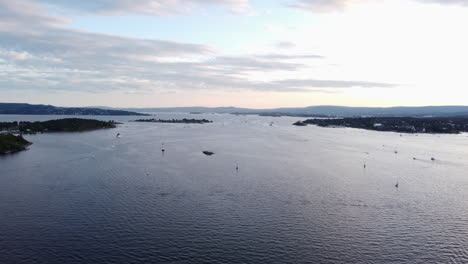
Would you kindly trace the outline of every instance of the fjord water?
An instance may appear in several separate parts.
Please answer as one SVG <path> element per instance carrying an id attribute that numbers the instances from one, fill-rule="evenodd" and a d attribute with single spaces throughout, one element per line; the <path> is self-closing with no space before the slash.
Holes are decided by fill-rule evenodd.
<path id="1" fill-rule="evenodd" d="M 105 120 L 113 119 L 123 122 L 118 128 L 80 133 L 56 133 L 32 135 L 25 137 L 34 143 L 28 151 L 0 157 L 0 263 L 468 263 L 468 135 L 405 135 L 343 128 L 298 127 L 290 125 L 299 118 L 220 115 L 158 114 L 157 118 L 208 118 L 215 123 L 199 125 L 143 123 L 127 122 L 133 117 L 92 117 Z M 58 116 L 0 116 L 0 120 L 49 120 Z M 203 149 L 215 152 L 213 156 L 202 155 Z M 164 141 L 166 152 L 161 152 Z"/>

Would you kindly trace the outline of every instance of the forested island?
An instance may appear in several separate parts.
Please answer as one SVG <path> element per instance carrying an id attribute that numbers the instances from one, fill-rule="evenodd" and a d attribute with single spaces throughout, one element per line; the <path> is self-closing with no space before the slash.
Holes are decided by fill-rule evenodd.
<path id="1" fill-rule="evenodd" d="M 305 126 L 311 124 L 323 127 L 347 127 L 371 130 L 380 131 L 389 131 L 403 133 L 423 133 L 456 134 L 463 132 L 468 132 L 468 117 L 430 117 L 426 118 L 406 117 L 364 117 L 362 118 L 317 119 L 308 119 L 304 121 L 299 121 L 293 124 L 299 126 Z"/>
<path id="2" fill-rule="evenodd" d="M 26 140 L 20 135 L 16 136 L 12 134 L 0 134 L 0 155 L 7 154 L 24 150 L 32 143 Z"/>
<path id="3" fill-rule="evenodd" d="M 110 128 L 115 128 L 117 123 L 113 121 L 104 121 L 89 119 L 69 118 L 61 119 L 55 120 L 31 122 L 27 121 L 16 122 L 0 122 L 0 131 L 16 131 L 21 133 L 28 134 L 50 132 L 78 132 Z"/>
<path id="4" fill-rule="evenodd" d="M 170 119 L 166 120 L 160 119 L 140 119 L 133 121 L 136 122 L 143 122 L 162 123 L 174 123 L 193 124 L 201 124 L 210 123 L 214 122 L 206 119 L 189 119 L 183 118 L 185 119 Z"/>

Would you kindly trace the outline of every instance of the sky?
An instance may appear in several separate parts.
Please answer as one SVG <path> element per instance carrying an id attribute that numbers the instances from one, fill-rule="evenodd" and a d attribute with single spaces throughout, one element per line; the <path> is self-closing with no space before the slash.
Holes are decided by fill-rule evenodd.
<path id="1" fill-rule="evenodd" d="M 20 102 L 66 106 L 157 107 L 192 106 L 231 106 L 255 108 L 297 107 L 318 105 L 375 106 L 467 105 L 468 91 L 468 0 L 165 0 L 0 0 L 0 102 Z"/>

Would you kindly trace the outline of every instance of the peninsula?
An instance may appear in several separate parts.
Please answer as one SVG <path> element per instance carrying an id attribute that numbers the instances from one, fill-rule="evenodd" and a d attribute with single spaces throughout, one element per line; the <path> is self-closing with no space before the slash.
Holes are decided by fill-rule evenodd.
<path id="1" fill-rule="evenodd" d="M 78 132 L 110 128 L 115 128 L 117 123 L 113 121 L 104 121 L 89 119 L 69 118 L 64 119 L 52 120 L 47 121 L 37 122 L 22 121 L 20 122 L 0 122 L 0 131 L 5 131 L 4 133 L 10 131 L 23 133 L 28 134 L 40 133 L 49 132 Z"/>
<path id="2" fill-rule="evenodd" d="M 433 117 L 427 118 L 405 117 L 364 117 L 360 118 L 310 119 L 293 123 L 297 126 L 305 126 L 310 124 L 325 127 L 347 127 L 371 130 L 380 131 L 389 131 L 403 133 L 422 133 L 445 134 L 456 134 L 464 132 L 468 132 L 468 117 Z"/>
<path id="3" fill-rule="evenodd" d="M 17 136 L 12 134 L 0 134 L 0 155 L 7 154 L 24 150 L 32 143 L 26 140 L 20 135 Z"/>
<path id="4" fill-rule="evenodd" d="M 136 122 L 143 122 L 162 123 L 173 123 L 192 124 L 201 124 L 210 123 L 214 122 L 206 119 L 187 119 L 183 118 L 185 119 L 170 119 L 166 120 L 160 119 L 140 119 L 133 121 Z"/>
<path id="5" fill-rule="evenodd" d="M 88 119 L 69 118 L 65 119 L 62 119 L 39 122 L 24 122 L 26 121 L 18 122 L 0 122 L 0 154 L 7 154 L 25 150 L 28 145 L 33 144 L 23 138 L 22 134 L 31 134 L 49 132 L 82 132 L 100 129 L 115 128 L 117 123 L 113 121 L 103 121 Z"/>

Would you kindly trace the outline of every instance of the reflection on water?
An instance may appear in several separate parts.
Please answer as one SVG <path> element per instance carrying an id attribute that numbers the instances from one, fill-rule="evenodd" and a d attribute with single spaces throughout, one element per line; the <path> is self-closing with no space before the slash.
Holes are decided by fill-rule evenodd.
<path id="1" fill-rule="evenodd" d="M 125 122 L 116 129 L 67 134 L 59 133 L 26 136 L 34 143 L 28 151 L 0 158 L 0 263 L 325 263 L 468 263 L 468 139 L 466 135 L 404 135 L 360 130 L 291 126 L 299 118 L 215 115 L 160 114 L 157 118 L 205 118 L 216 121 L 212 124 L 196 125 L 139 123 L 127 122 L 131 117 L 92 117 Z M 37 116 L 0 116 L 0 120 L 44 120 L 63 117 Z M 203 155 L 204 150 L 214 151 L 214 156 Z M 165 153 L 160 149 L 164 141 Z"/>

